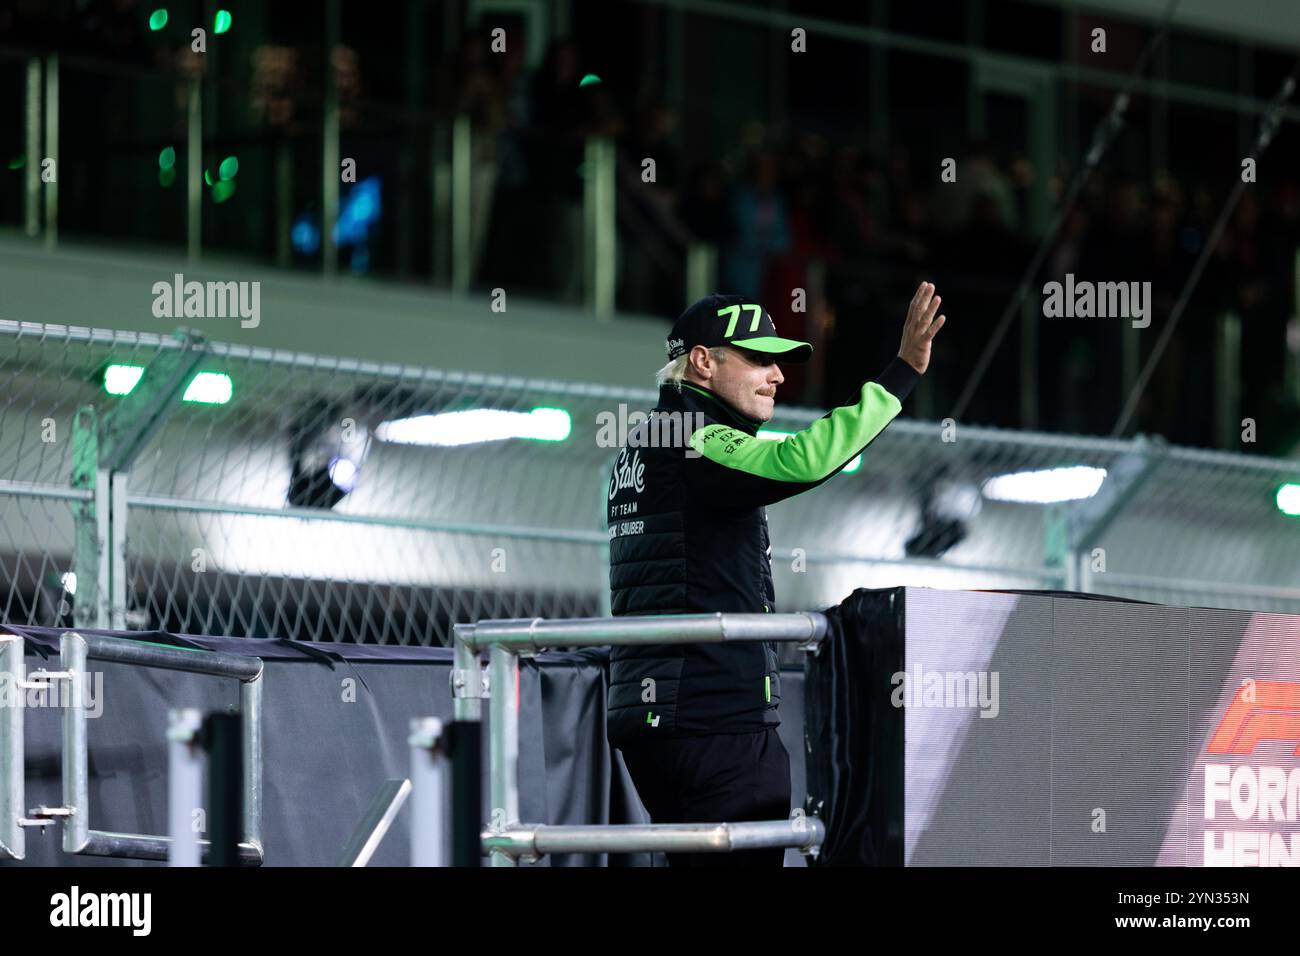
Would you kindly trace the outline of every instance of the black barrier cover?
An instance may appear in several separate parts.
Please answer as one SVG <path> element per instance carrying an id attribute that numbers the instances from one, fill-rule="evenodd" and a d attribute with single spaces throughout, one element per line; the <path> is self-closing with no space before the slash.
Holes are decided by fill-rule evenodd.
<path id="1" fill-rule="evenodd" d="M 804 725 L 808 794 L 804 811 L 821 818 L 828 832 L 815 865 L 903 865 L 904 840 L 904 710 L 890 705 L 891 675 L 904 669 L 904 589 L 882 590 L 857 589 L 838 606 L 827 609 L 828 631 L 820 653 L 806 655 L 805 667 Z"/>
<path id="2" fill-rule="evenodd" d="M 386 780 L 409 776 L 408 732 L 411 717 L 435 716 L 450 724 L 454 712 L 448 678 L 454 654 L 447 648 L 330 644 L 251 639 L 181 636 L 158 632 L 78 631 L 92 634 L 261 657 L 265 663 L 262 709 L 264 758 L 263 839 L 267 866 L 334 866 L 373 796 Z M 605 741 L 606 650 L 571 652 L 548 652 L 520 662 L 520 811 L 523 822 L 556 824 L 648 823 L 621 758 Z M 102 713 L 88 722 L 90 825 L 93 829 L 159 835 L 166 834 L 167 709 L 191 705 L 208 712 L 237 712 L 239 701 L 238 680 L 100 661 L 91 658 L 88 671 L 102 673 Z M 25 717 L 27 807 L 60 805 L 61 709 L 28 707 Z M 160 864 L 65 855 L 62 851 L 60 826 L 28 830 L 26 863 L 0 862 L 0 866 L 154 866 Z M 57 669 L 60 629 L 8 626 L 26 638 L 27 669 Z M 409 859 L 408 813 L 404 808 L 380 845 L 371 866 L 405 866 Z M 651 865 L 650 855 L 573 854 L 542 858 L 542 866 Z M 491 820 L 487 780 L 481 780 L 482 820 Z M 482 754 L 487 754 L 487 701 L 483 701 Z"/>

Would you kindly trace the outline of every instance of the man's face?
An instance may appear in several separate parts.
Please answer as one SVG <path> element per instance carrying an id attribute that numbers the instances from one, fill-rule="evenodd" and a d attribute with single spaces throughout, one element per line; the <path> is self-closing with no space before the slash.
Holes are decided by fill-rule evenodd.
<path id="1" fill-rule="evenodd" d="M 774 414 L 776 388 L 785 380 L 773 356 L 728 345 L 726 360 L 713 365 L 713 376 L 709 384 L 712 390 L 749 418 L 763 422 L 769 421 Z"/>

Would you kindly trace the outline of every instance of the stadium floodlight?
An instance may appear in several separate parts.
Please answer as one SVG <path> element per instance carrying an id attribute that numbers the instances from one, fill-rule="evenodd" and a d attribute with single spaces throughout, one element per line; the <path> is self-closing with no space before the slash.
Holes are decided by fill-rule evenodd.
<path id="1" fill-rule="evenodd" d="M 332 484 L 345 493 L 349 493 L 355 488 L 360 472 L 360 467 L 355 461 L 346 457 L 334 457 L 328 464 L 327 472 Z"/>
<path id="2" fill-rule="evenodd" d="M 61 575 L 60 580 L 65 591 L 70 595 L 75 596 L 77 588 L 77 577 L 75 572 L 66 572 Z"/>
<path id="3" fill-rule="evenodd" d="M 983 496 L 991 500 L 1012 502 L 1045 504 L 1090 498 L 1097 493 L 1107 475 L 1106 469 L 1087 466 L 1069 466 L 1011 473 L 987 479 L 981 489 Z"/>
<path id="4" fill-rule="evenodd" d="M 570 435 L 572 418 L 566 409 L 539 407 L 527 412 L 492 409 L 474 409 L 417 416 L 382 422 L 375 430 L 375 436 L 384 442 L 426 446 L 455 446 L 516 438 L 546 441 L 563 441 Z"/>
<path id="5" fill-rule="evenodd" d="M 904 553 L 911 558 L 939 559 L 967 538 L 971 524 L 980 512 L 982 504 L 979 490 L 971 481 L 949 477 L 948 468 L 941 466 L 936 472 L 925 478 L 918 478 L 919 489 L 918 504 L 919 515 L 916 528 L 904 544 Z"/>
<path id="6" fill-rule="evenodd" d="M 190 382 L 182 397 L 183 402 L 220 405 L 228 403 L 233 395 L 233 384 L 230 376 L 223 373 L 211 372 L 199 372 Z"/>
<path id="7" fill-rule="evenodd" d="M 356 488 L 370 447 L 370 431 L 366 423 L 367 415 L 362 407 L 342 402 L 306 406 L 291 425 L 290 453 L 292 468 L 287 500 L 294 507 L 328 509 L 334 507 Z"/>
<path id="8" fill-rule="evenodd" d="M 139 382 L 145 371 L 144 367 L 135 365 L 111 364 L 105 368 L 103 378 L 103 386 L 106 392 L 111 395 L 122 396 L 129 395 Z"/>
<path id="9" fill-rule="evenodd" d="M 783 440 L 791 436 L 793 433 L 769 429 L 765 429 L 757 432 L 757 437 L 761 439 L 772 440 Z M 858 454 L 842 469 L 842 473 L 851 473 L 855 472 L 860 468 L 862 455 Z"/>
<path id="10" fill-rule="evenodd" d="M 1275 499 L 1277 508 L 1284 514 L 1291 516 L 1300 516 L 1300 484 L 1294 483 L 1287 483 L 1278 488 Z"/>

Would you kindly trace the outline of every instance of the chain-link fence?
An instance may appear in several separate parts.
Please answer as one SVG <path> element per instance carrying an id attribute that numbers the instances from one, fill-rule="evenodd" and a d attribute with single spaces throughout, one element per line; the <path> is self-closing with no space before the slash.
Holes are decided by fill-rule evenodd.
<path id="1" fill-rule="evenodd" d="M 609 466 L 632 414 L 654 405 L 654 392 L 405 367 L 105 330 L 0 321 L 0 567 L 4 621 L 34 624 L 72 623 L 243 636 L 383 643 L 445 643 L 452 623 L 483 618 L 592 616 L 608 612 L 604 505 Z M 774 571 L 781 610 L 827 607 L 856 587 L 909 584 L 956 588 L 1067 587 L 1172 603 L 1300 612 L 1300 518 L 1283 515 L 1275 500 L 1279 485 L 1300 479 L 1300 465 L 1270 459 L 1170 448 L 1158 442 L 1085 439 L 902 420 L 893 423 L 857 463 L 817 491 L 771 507 Z M 1107 470 L 1096 495 L 1054 505 L 999 499 L 989 478 L 1066 468 Z M 795 409 L 780 411 L 772 429 L 797 430 L 818 414 Z M 1032 477 L 1012 498 L 1042 496 Z"/>

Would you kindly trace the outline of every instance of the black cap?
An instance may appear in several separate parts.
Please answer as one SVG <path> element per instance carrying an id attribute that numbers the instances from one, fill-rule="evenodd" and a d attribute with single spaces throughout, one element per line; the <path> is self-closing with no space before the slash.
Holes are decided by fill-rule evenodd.
<path id="1" fill-rule="evenodd" d="M 696 344 L 710 347 L 730 345 L 777 356 L 780 362 L 802 363 L 808 361 L 813 350 L 810 344 L 777 336 L 774 323 L 769 313 L 759 304 L 742 295 L 725 295 L 714 293 L 694 303 L 676 320 L 666 343 L 668 358 L 672 360 L 689 353 Z"/>

